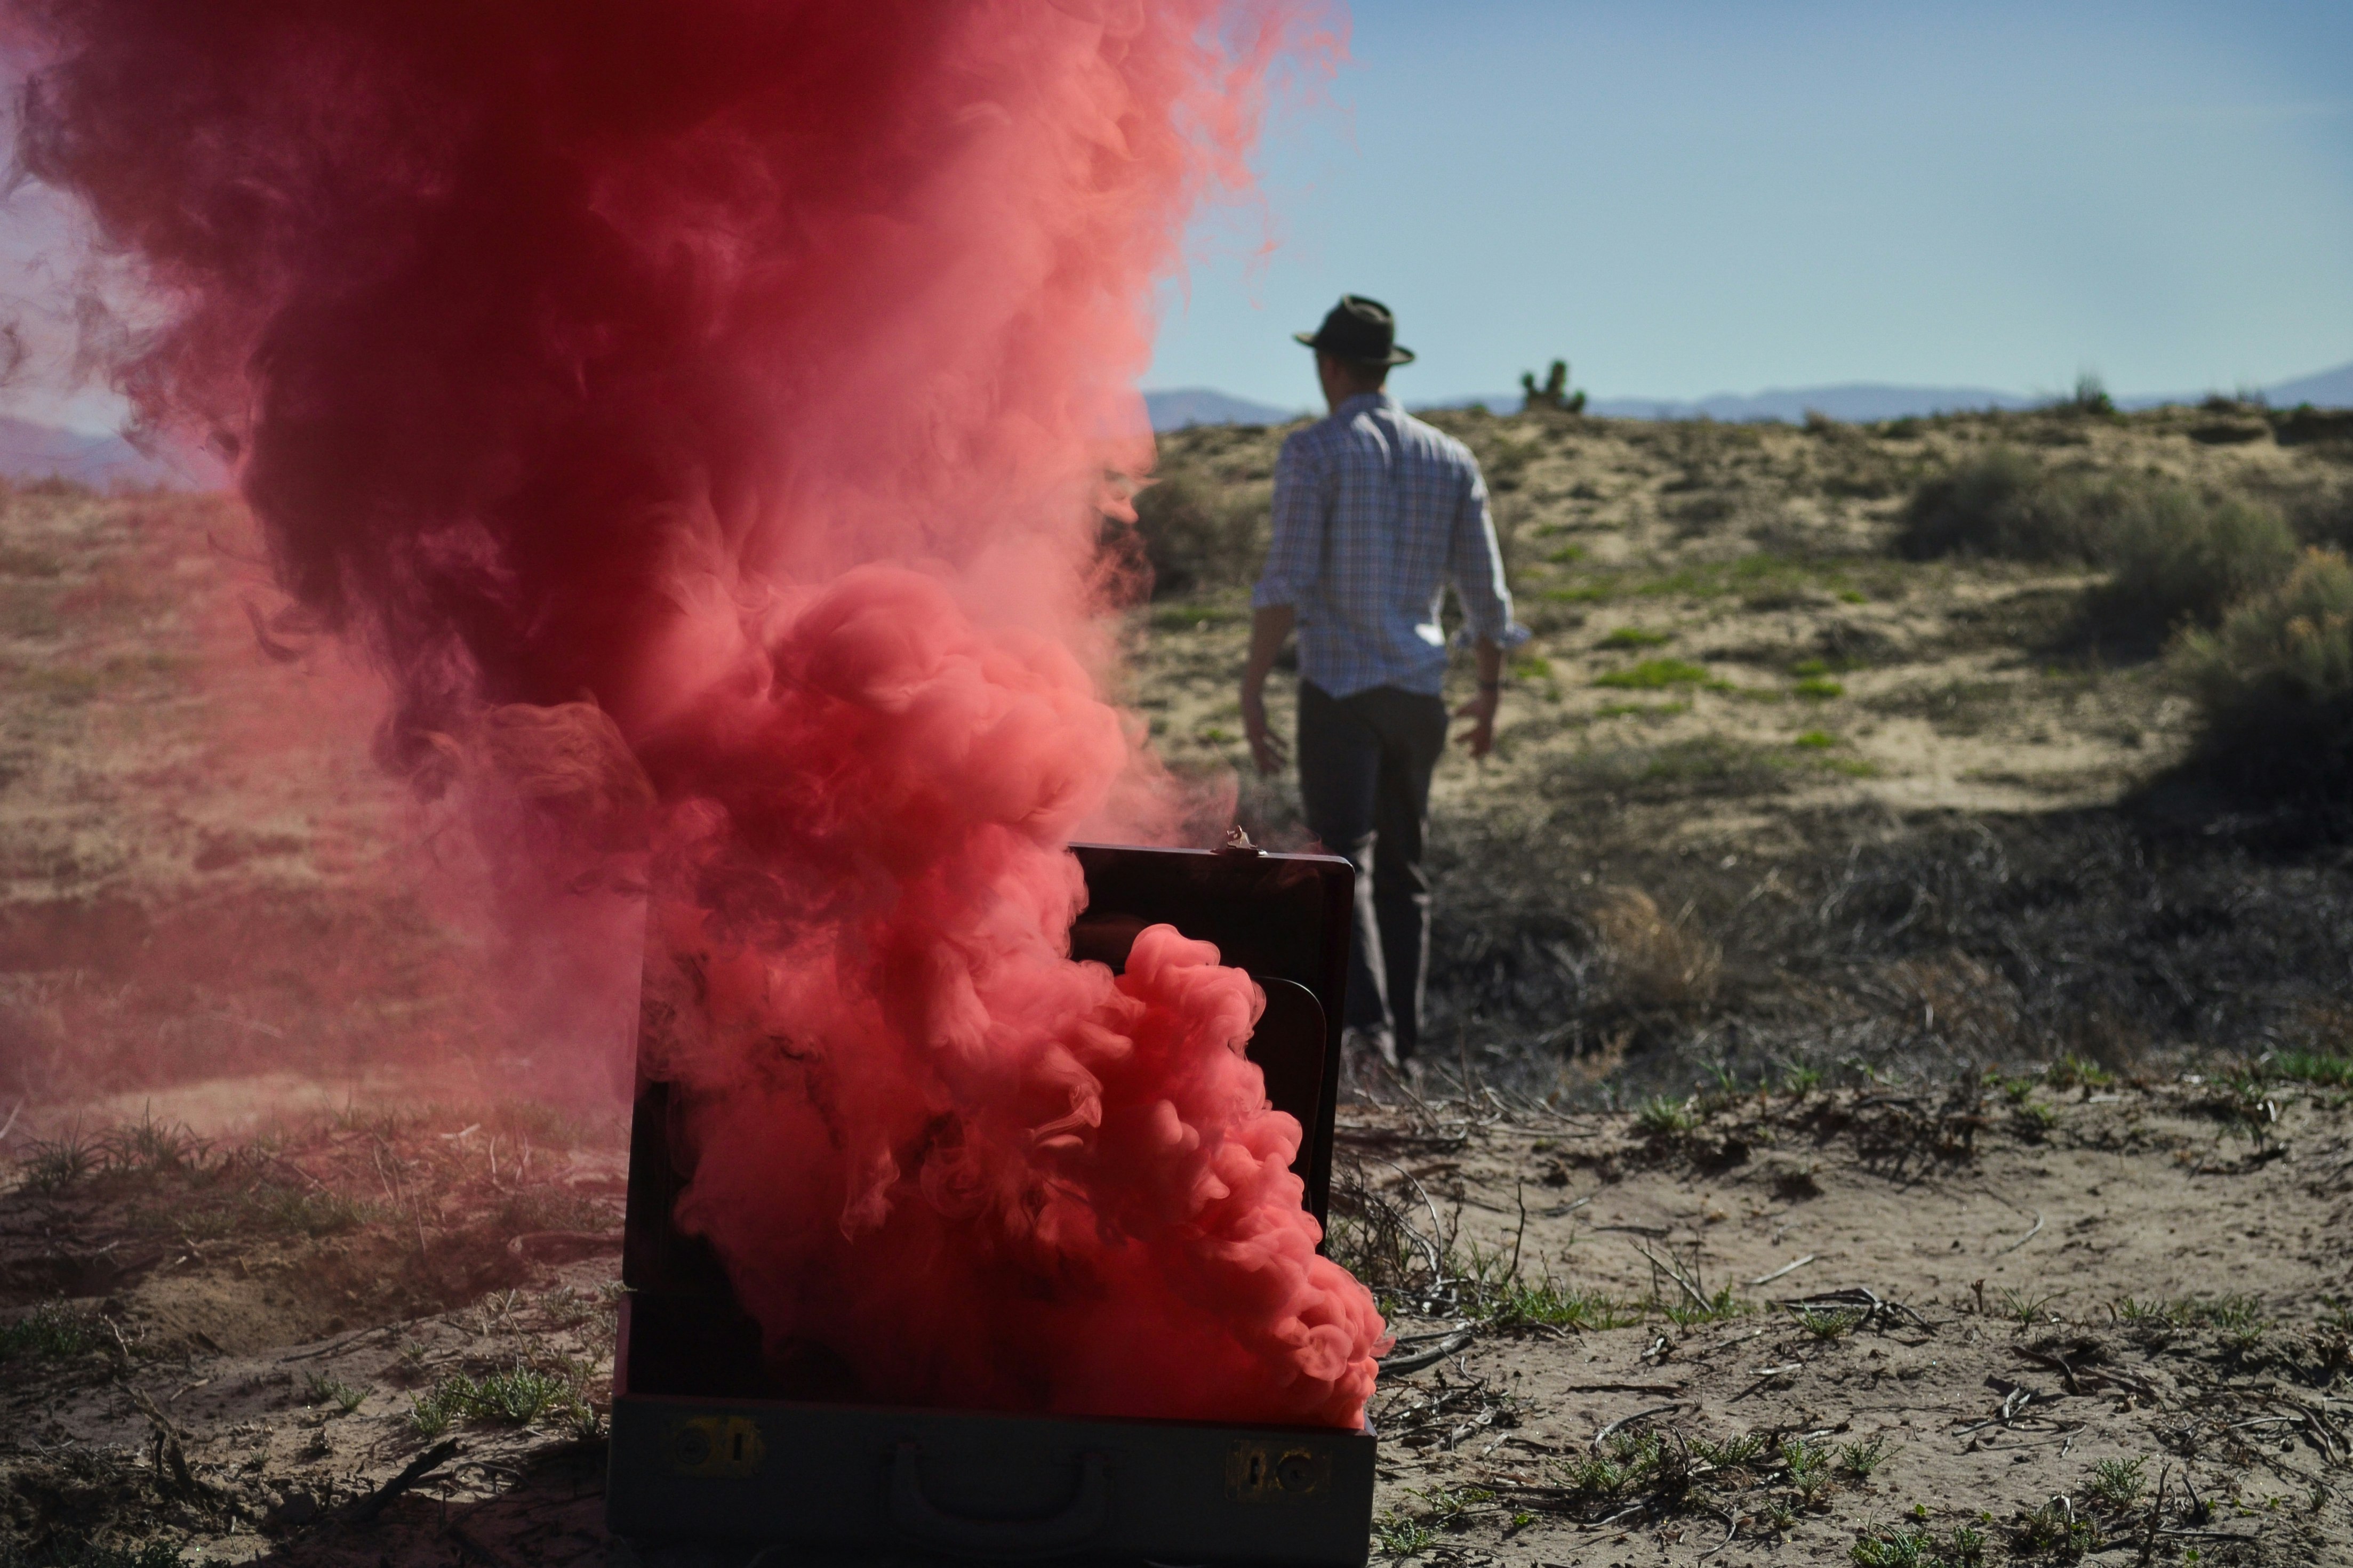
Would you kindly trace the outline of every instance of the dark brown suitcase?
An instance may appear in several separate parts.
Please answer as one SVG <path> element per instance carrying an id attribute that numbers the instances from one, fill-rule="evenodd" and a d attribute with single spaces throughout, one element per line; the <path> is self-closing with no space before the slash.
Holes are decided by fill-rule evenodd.
<path id="1" fill-rule="evenodd" d="M 706 1245 L 672 1228 L 670 1216 L 688 1174 L 673 1163 L 667 1084 L 640 1077 L 635 1103 L 624 1260 L 627 1285 L 615 1369 L 607 1499 L 607 1525 L 647 1555 L 708 1562 L 935 1563 L 1035 1560 L 1073 1564 L 1361 1564 L 1367 1559 L 1375 1448 L 1372 1432 L 881 1407 L 809 1399 L 764 1363 L 759 1335 Z M 1138 931 L 1163 921 L 1211 943 L 1264 988 L 1268 1005 L 1250 1047 L 1275 1106 L 1298 1117 L 1306 1132 L 1296 1166 L 1319 1221 L 1328 1200 L 1354 876 L 1348 861 L 1328 857 L 1079 846 L 1090 905 L 1071 932 L 1073 955 L 1121 966 Z"/>

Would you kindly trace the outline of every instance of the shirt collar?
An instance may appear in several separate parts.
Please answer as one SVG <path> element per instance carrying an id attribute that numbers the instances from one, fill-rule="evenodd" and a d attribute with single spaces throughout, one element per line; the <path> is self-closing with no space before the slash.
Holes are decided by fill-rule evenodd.
<path id="1" fill-rule="evenodd" d="M 1332 418 L 1345 418 L 1377 409 L 1393 411 L 1400 407 L 1394 396 L 1383 390 L 1358 394 L 1345 400 L 1333 410 Z"/>

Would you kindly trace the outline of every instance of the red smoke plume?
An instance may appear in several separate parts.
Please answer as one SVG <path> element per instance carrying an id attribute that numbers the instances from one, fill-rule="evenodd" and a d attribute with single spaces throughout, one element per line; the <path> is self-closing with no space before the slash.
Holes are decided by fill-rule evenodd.
<path id="1" fill-rule="evenodd" d="M 1202 195 L 1240 186 L 1270 72 L 1336 47 L 1283 0 L 624 0 L 585 5 L 542 0 L 11 0 L 16 45 L 39 54 L 19 137 L 28 171 L 74 192 L 178 310 L 128 372 L 148 420 L 205 431 L 233 458 L 284 587 L 393 678 L 382 753 L 431 788 L 456 781 L 517 836 L 516 919 L 568 921 L 558 889 L 652 889 L 656 987 L 702 1159 L 679 1217 L 712 1238 L 775 1346 L 824 1343 L 871 1396 L 1000 1407 L 1354 1424 L 1382 1327 L 1364 1289 L 1323 1258 L 1288 1164 L 1299 1136 L 1239 1051 L 1260 1005 L 1249 979 L 1165 927 L 1142 936 L 1124 976 L 1067 959 L 1065 933 L 1084 892 L 1064 845 L 1078 830 L 1157 831 L 1168 816 L 1132 729 L 1100 697 L 1096 536 L 1105 472 L 1150 461 L 1134 381 L 1149 349 L 1151 292 Z"/>

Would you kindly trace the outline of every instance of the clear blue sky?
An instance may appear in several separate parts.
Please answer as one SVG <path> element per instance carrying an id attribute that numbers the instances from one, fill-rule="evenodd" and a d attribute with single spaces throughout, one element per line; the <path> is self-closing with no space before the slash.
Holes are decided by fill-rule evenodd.
<path id="1" fill-rule="evenodd" d="M 1150 387 L 1205 386 L 1301 407 L 1314 396 L 1307 356 L 1287 340 L 1348 289 L 1388 300 L 1421 359 L 1393 384 L 1411 401 L 1502 394 L 1556 354 L 1598 395 L 1680 397 L 1858 380 L 2051 392 L 2091 369 L 2122 395 L 2270 383 L 2353 361 L 2353 3 L 1946 0 L 1940 4 L 1359 0 L 1353 9 L 1352 58 L 1321 104 L 1283 111 L 1269 128 L 1262 210 L 1204 221 L 1188 284 L 1172 290 Z M 102 427 L 120 406 L 100 392 L 68 393 L 70 328 L 57 316 L 58 275 L 74 266 L 54 204 L 22 189 L 0 211 L 0 298 L 30 331 L 34 360 L 0 395 L 0 410 Z M 1251 258 L 1270 223 L 1277 248 Z"/>
<path id="2" fill-rule="evenodd" d="M 1556 354 L 1597 395 L 1682 397 L 1852 380 L 2055 391 L 2089 369 L 2122 395 L 2269 384 L 2353 361 L 2353 4 L 2327 4 L 1827 3 L 1714 4 L 1359 0 L 1347 65 L 1320 105 L 1285 111 L 1271 126 L 1263 158 L 1266 213 L 1203 223 L 1187 287 L 1172 290 L 1150 387 L 1204 385 L 1275 404 L 1304 406 L 1315 395 L 1306 354 L 1288 341 L 1346 289 L 1385 299 L 1421 359 L 1391 383 L 1409 401 L 1502 393 Z M 1278 248 L 1249 258 L 1267 221 Z"/>

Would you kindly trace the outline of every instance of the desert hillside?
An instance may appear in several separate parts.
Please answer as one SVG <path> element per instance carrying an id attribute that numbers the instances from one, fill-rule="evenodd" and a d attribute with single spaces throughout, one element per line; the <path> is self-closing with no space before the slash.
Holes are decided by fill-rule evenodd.
<path id="1" fill-rule="evenodd" d="M 2308 1563 L 2353 1562 L 2353 877 L 2342 800 L 2353 772 L 2352 430 L 2329 416 L 2221 405 L 2123 415 L 2092 405 L 1859 426 L 1629 422 L 1551 413 L 1445 416 L 1482 459 L 1525 621 L 1495 757 L 1441 768 L 1434 1068 L 1421 1088 L 1352 1083 L 1329 1247 L 1375 1290 L 1398 1337 L 1371 1410 L 1383 1444 L 1374 1560 L 1442 1564 Z M 6 495 L 0 550 L 0 1565 L 669 1562 L 603 1534 L 601 1493 L 627 1137 L 592 1042 L 543 1005 L 566 977 L 529 971 L 481 912 L 493 894 L 454 807 L 396 788 L 369 761 L 376 699 L 322 629 L 289 614 L 230 502 L 42 485 Z M 1234 691 L 1279 428 L 1202 427 L 1168 436 L 1136 536 L 1158 592 L 1124 613 L 1131 702 L 1173 767 L 1216 783 L 1243 763 Z M 1297 842 L 1292 780 L 1238 778 L 1242 816 L 1262 840 Z"/>

